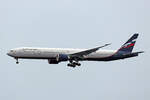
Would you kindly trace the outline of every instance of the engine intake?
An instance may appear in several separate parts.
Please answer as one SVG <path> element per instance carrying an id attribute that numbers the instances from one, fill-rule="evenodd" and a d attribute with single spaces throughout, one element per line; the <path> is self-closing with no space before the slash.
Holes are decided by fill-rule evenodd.
<path id="1" fill-rule="evenodd" d="M 55 59 L 48 59 L 48 63 L 51 64 L 58 64 L 59 62 Z"/>

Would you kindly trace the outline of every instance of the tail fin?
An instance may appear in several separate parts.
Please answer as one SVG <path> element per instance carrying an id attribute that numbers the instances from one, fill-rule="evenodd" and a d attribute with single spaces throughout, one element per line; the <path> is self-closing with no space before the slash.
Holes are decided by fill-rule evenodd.
<path id="1" fill-rule="evenodd" d="M 133 49 L 136 42 L 136 38 L 137 39 L 139 34 L 135 33 L 137 34 L 135 34 L 123 45 L 122 46 L 119 50 L 120 52 L 131 53 Z"/>

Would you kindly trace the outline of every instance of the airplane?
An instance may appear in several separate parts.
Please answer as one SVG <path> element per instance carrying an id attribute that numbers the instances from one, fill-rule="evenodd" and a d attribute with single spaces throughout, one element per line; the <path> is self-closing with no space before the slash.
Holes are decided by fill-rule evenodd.
<path id="1" fill-rule="evenodd" d="M 18 59 L 44 59 L 48 60 L 48 63 L 51 64 L 58 64 L 61 62 L 69 61 L 69 64 L 68 62 L 67 66 L 72 67 L 80 66 L 82 65 L 78 62 L 81 61 L 112 61 L 117 60 L 134 57 L 138 56 L 140 53 L 144 53 L 144 51 L 136 52 L 132 52 L 133 49 L 137 39 L 139 35 L 138 33 L 135 33 L 126 43 L 122 45 L 120 49 L 116 50 L 101 50 L 101 48 L 105 47 L 111 44 L 105 44 L 105 45 L 90 49 L 77 49 L 53 48 L 42 48 L 24 47 L 12 49 L 7 53 L 7 55 L 12 57 L 16 59 L 16 64 L 20 64 L 19 63 Z"/>

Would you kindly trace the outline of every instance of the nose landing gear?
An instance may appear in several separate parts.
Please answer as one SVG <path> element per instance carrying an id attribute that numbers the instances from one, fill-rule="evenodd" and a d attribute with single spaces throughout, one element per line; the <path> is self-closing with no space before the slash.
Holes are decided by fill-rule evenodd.
<path id="1" fill-rule="evenodd" d="M 18 58 L 14 58 L 16 59 L 16 64 L 19 64 Z"/>

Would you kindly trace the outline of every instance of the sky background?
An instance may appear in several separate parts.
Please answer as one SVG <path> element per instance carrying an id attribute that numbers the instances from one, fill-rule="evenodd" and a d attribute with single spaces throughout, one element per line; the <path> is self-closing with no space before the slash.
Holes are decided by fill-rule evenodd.
<path id="1" fill-rule="evenodd" d="M 1 0 L 0 3 L 0 56 L 1 60 L 0 65 L 0 99 L 3 100 L 150 100 L 150 61 L 149 63 L 150 55 L 150 27 L 150 1 L 148 0 Z M 104 49 L 118 49 L 135 32 L 139 32 L 141 34 L 133 51 L 139 51 L 143 50 L 146 52 L 138 57 L 129 59 L 111 62 L 82 62 L 82 67 L 68 68 L 66 63 L 61 63 L 57 65 L 49 65 L 46 60 L 20 60 L 20 64 L 16 65 L 14 59 L 7 56 L 6 54 L 10 49 L 18 47 L 33 47 L 78 48 L 91 48 L 96 46 L 100 46 L 106 43 L 112 43 L 112 45 Z"/>

